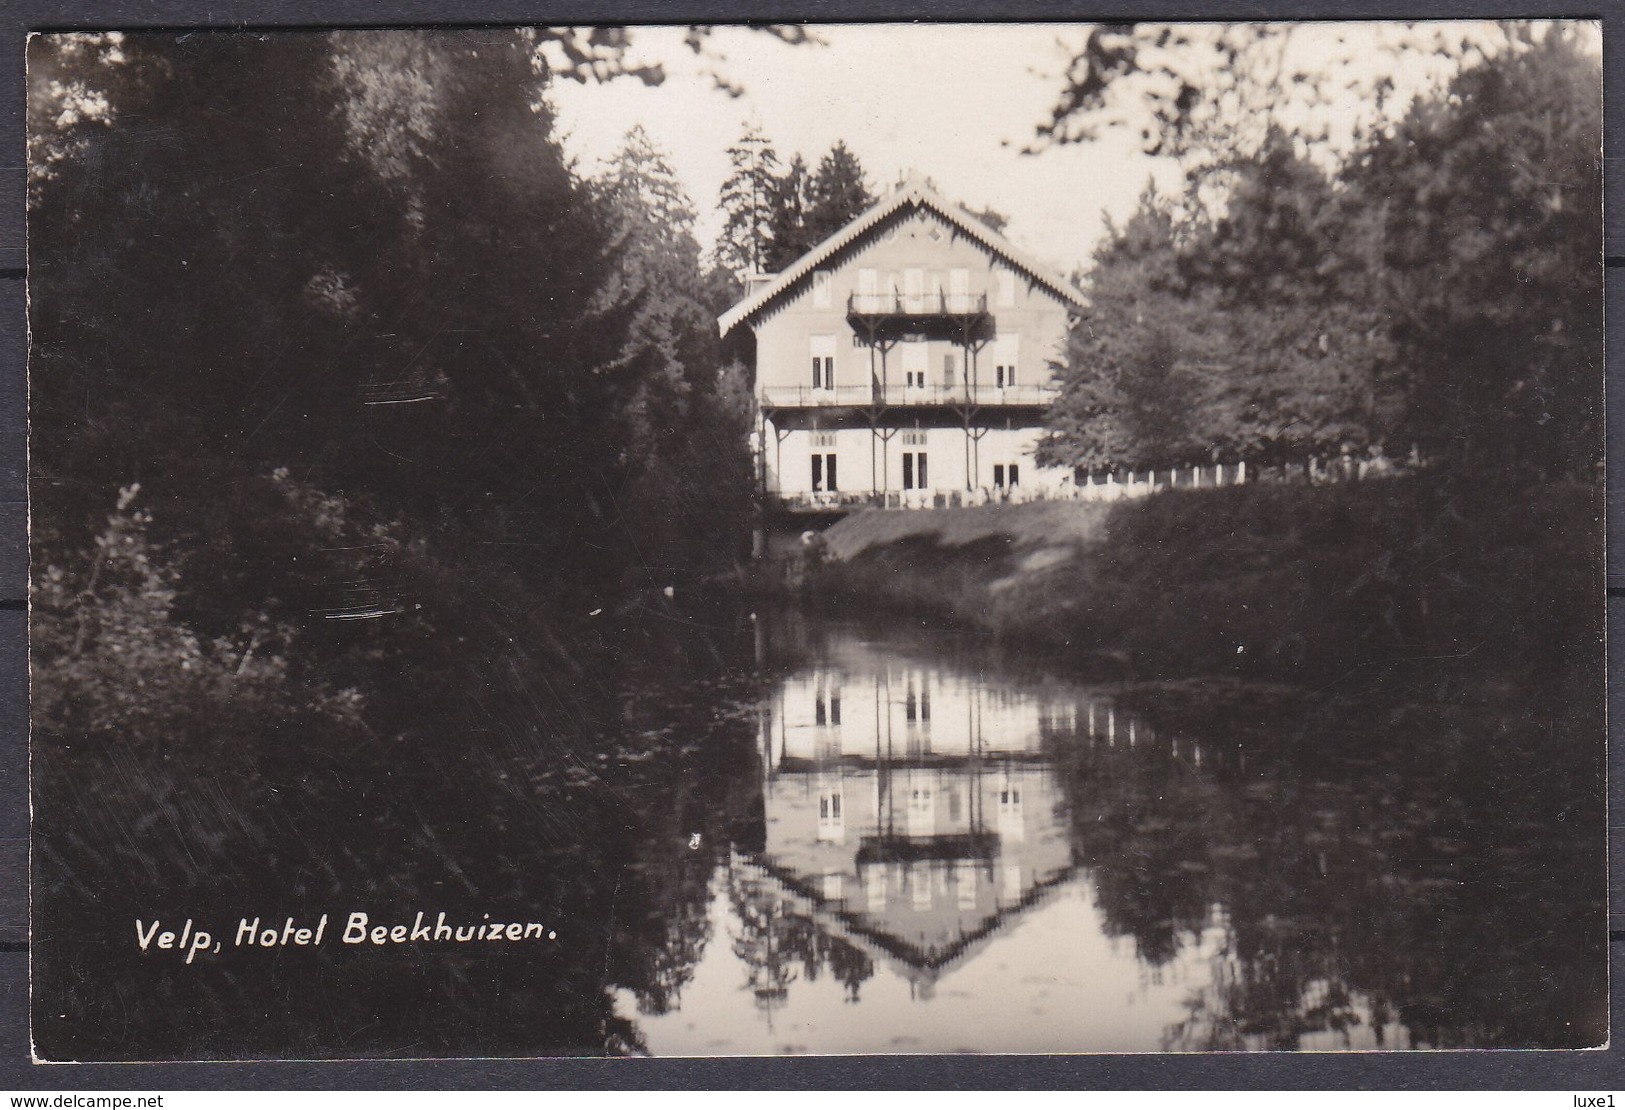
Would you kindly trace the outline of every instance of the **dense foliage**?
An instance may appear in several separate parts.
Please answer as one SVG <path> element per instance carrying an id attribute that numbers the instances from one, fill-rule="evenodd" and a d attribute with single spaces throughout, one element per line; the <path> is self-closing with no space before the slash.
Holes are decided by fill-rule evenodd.
<path id="1" fill-rule="evenodd" d="M 146 556 L 175 593 L 164 619 L 192 620 L 203 643 L 262 625 L 297 632 L 351 602 L 398 629 L 392 642 L 409 652 L 425 633 L 410 621 L 438 592 L 433 567 L 473 561 L 520 577 L 554 601 L 656 576 L 666 581 L 730 558 L 748 478 L 736 370 L 725 374 L 688 205 L 647 137 L 636 133 L 604 182 L 578 178 L 551 137 L 543 55 L 533 35 L 508 34 L 216 36 L 184 52 L 160 37 L 78 44 L 64 55 L 38 39 L 38 81 L 59 81 L 66 60 L 103 91 L 105 123 L 33 121 L 65 151 L 39 184 L 32 211 L 36 561 L 54 581 L 85 580 L 105 560 L 104 523 L 122 488 L 138 482 Z M 369 538 L 337 556 L 308 504 L 284 495 L 296 486 L 328 499 Z M 74 637 L 74 662 L 105 649 L 90 633 Z M 45 683 L 72 681 L 72 667 L 45 669 Z"/>
<path id="2" fill-rule="evenodd" d="M 1552 476 L 1590 475 L 1600 460 L 1601 303 L 1600 60 L 1578 31 L 1556 24 L 1542 31 L 1516 27 L 1498 50 L 1473 55 L 1446 85 L 1423 95 L 1390 126 L 1372 128 L 1331 165 L 1304 130 L 1246 120 L 1234 104 L 1200 101 L 1165 105 L 1164 148 L 1189 160 L 1189 188 L 1177 197 L 1145 196 L 1138 212 L 1100 247 L 1088 283 L 1093 309 L 1071 334 L 1064 397 L 1054 408 L 1045 455 L 1051 462 L 1095 468 L 1138 467 L 1238 458 L 1267 463 L 1384 442 L 1389 453 Z M 1117 70 L 1103 60 L 1075 111 L 1097 110 Z"/>
<path id="3" fill-rule="evenodd" d="M 30 45 L 35 776 L 43 1009 L 71 1016 L 68 995 L 96 1006 L 73 969 L 108 945 L 124 945 L 127 921 L 173 896 L 189 906 L 246 907 L 265 890 L 327 907 L 376 892 L 386 873 L 396 894 L 430 902 L 449 882 L 478 884 L 482 899 L 531 872 L 543 876 L 518 899 L 565 920 L 615 889 L 594 847 L 603 843 L 602 778 L 620 706 L 614 657 L 642 635 L 651 585 L 684 588 L 728 567 L 738 551 L 750 479 L 741 370 L 717 346 L 714 317 L 730 288 L 701 265 L 693 214 L 650 138 L 630 135 L 615 166 L 596 180 L 569 164 L 554 136 L 548 81 L 628 70 L 622 31 L 36 37 Z M 477 737 L 522 748 L 536 775 L 517 805 L 469 826 L 481 772 L 451 772 Z M 580 983 L 514 983 L 567 1009 L 565 1048 L 602 1047 L 603 999 Z M 533 857 L 489 853 L 513 820 L 539 820 L 554 833 Z M 345 849 L 356 816 L 402 853 L 391 860 Z M 386 804 L 394 783 L 426 773 L 436 787 Z M 253 996 L 248 983 L 215 988 L 222 1013 Z M 75 933 L 74 921 L 118 922 L 119 937 Z"/>
<path id="4" fill-rule="evenodd" d="M 874 200 L 860 163 L 844 142 L 838 141 L 812 170 L 798 153 L 783 170 L 777 152 L 759 128 L 751 126 L 728 151 L 732 171 L 721 188 L 720 202 L 726 221 L 716 249 L 717 265 L 731 273 L 778 272 L 863 212 Z"/>

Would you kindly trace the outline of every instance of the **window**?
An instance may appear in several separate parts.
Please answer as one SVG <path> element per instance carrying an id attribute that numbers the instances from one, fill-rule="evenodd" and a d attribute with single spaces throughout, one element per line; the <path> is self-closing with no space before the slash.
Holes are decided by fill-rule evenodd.
<path id="1" fill-rule="evenodd" d="M 841 690 L 839 686 L 825 684 L 821 679 L 814 693 L 815 711 L 815 724 L 821 726 L 839 726 L 841 722 Z"/>
<path id="2" fill-rule="evenodd" d="M 814 270 L 812 277 L 813 301 L 815 307 L 824 308 L 830 307 L 832 296 L 832 274 L 826 270 Z"/>
<path id="3" fill-rule="evenodd" d="M 1015 272 L 1001 268 L 996 271 L 998 306 L 1003 307 L 1014 307 L 1016 303 L 1016 277 Z"/>
<path id="4" fill-rule="evenodd" d="M 823 787 L 820 792 L 817 837 L 819 841 L 844 842 L 844 826 L 842 789 L 839 785 Z"/>
<path id="5" fill-rule="evenodd" d="M 924 341 L 907 341 L 900 345 L 902 365 L 906 388 L 917 389 L 925 387 L 929 360 L 929 347 Z"/>
<path id="6" fill-rule="evenodd" d="M 909 794 L 906 812 L 906 823 L 909 836 L 929 836 L 935 832 L 935 812 L 933 792 L 928 788 L 913 788 Z"/>
<path id="7" fill-rule="evenodd" d="M 902 434 L 902 441 L 905 446 L 923 446 L 927 443 L 926 436 L 926 431 L 921 429 L 905 430 Z"/>
<path id="8" fill-rule="evenodd" d="M 943 384 L 945 389 L 953 389 L 958 382 L 959 365 L 957 353 L 949 352 L 944 355 L 943 364 Z"/>
<path id="9" fill-rule="evenodd" d="M 968 911 L 976 909 L 976 884 L 974 872 L 962 870 L 957 873 L 956 879 L 957 887 L 956 892 L 958 909 L 962 911 Z"/>
<path id="10" fill-rule="evenodd" d="M 999 791 L 997 819 L 997 826 L 1001 839 L 1013 843 L 1022 843 L 1025 838 L 1025 825 L 1021 793 L 1019 789 L 1007 788 Z"/>
<path id="11" fill-rule="evenodd" d="M 815 453 L 811 455 L 811 488 L 813 492 L 838 492 L 837 471 L 837 455 L 833 452 Z"/>
<path id="12" fill-rule="evenodd" d="M 969 270 L 964 268 L 955 268 L 950 271 L 950 294 L 953 302 L 951 307 L 953 311 L 969 311 Z"/>
<path id="13" fill-rule="evenodd" d="M 922 678 L 918 682 L 912 673 L 907 679 L 905 701 L 905 717 L 907 722 L 913 724 L 921 724 L 930 722 L 930 700 L 929 687 Z"/>
<path id="14" fill-rule="evenodd" d="M 919 268 L 909 268 L 904 271 L 904 291 L 907 302 L 907 310 L 913 312 L 921 311 L 923 307 L 924 281 L 924 270 Z"/>
<path id="15" fill-rule="evenodd" d="M 870 268 L 859 269 L 858 278 L 858 303 L 856 307 L 861 311 L 876 311 L 879 307 L 879 276 L 877 270 Z"/>
<path id="16" fill-rule="evenodd" d="M 838 872 L 833 872 L 822 875 L 822 894 L 825 901 L 830 902 L 841 902 L 844 897 L 844 876 Z"/>
<path id="17" fill-rule="evenodd" d="M 831 390 L 835 388 L 835 337 L 831 335 L 819 335 L 811 338 L 812 388 L 820 390 Z"/>
<path id="18" fill-rule="evenodd" d="M 833 448 L 836 444 L 836 433 L 832 431 L 816 431 L 812 433 L 812 443 L 814 447 L 820 447 Z"/>
<path id="19" fill-rule="evenodd" d="M 888 900 L 887 877 L 883 864 L 870 864 L 862 869 L 860 878 L 864 888 L 868 908 L 872 913 L 886 910 Z"/>
<path id="20" fill-rule="evenodd" d="M 993 468 L 994 486 L 999 489 L 1012 488 L 1019 485 L 1019 465 L 1014 463 L 1008 464 L 994 464 Z"/>
<path id="21" fill-rule="evenodd" d="M 908 491 L 927 488 L 927 456 L 925 451 L 905 451 L 902 456 L 903 474 L 903 490 Z"/>
<path id="22" fill-rule="evenodd" d="M 1001 389 L 1012 387 L 1017 383 L 1017 355 L 1019 348 L 1019 335 L 1002 335 L 996 340 L 994 352 L 995 370 L 995 387 Z"/>
<path id="23" fill-rule="evenodd" d="M 931 871 L 928 864 L 922 865 L 911 864 L 909 874 L 911 886 L 911 905 L 917 911 L 929 910 L 932 905 Z M 927 827 L 923 833 L 915 833 L 911 827 L 910 835 L 931 835 L 931 828 Z"/>

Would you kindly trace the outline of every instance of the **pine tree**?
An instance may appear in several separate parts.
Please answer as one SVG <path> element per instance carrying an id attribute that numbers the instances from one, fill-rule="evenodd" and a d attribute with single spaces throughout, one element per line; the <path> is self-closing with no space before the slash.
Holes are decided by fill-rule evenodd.
<path id="1" fill-rule="evenodd" d="M 809 244 L 815 245 L 844 226 L 874 203 L 874 198 L 866 183 L 862 166 L 843 141 L 838 141 L 821 161 L 811 184 L 806 221 L 806 232 Z"/>
<path id="2" fill-rule="evenodd" d="M 773 202 L 778 190 L 778 157 L 771 143 L 753 123 L 727 151 L 732 169 L 721 189 L 720 204 L 727 216 L 716 247 L 716 262 L 719 267 L 734 272 L 755 272 L 762 268 L 768 256 L 773 215 Z"/>
<path id="3" fill-rule="evenodd" d="M 770 229 L 770 245 L 765 266 L 767 270 L 776 272 L 791 264 L 809 250 L 819 240 L 809 232 L 808 218 L 814 180 L 802 156 L 798 153 L 783 176 L 779 179 L 774 193 Z"/>

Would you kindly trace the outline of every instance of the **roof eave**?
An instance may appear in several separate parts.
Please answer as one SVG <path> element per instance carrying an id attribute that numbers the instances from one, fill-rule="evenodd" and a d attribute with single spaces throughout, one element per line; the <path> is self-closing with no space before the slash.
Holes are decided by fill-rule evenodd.
<path id="1" fill-rule="evenodd" d="M 768 284 L 745 297 L 717 319 L 722 337 L 748 320 L 823 262 L 883 220 L 907 205 L 929 208 L 1015 268 L 1025 271 L 1029 278 L 1075 308 L 1085 310 L 1090 304 L 1071 284 L 1028 256 L 999 234 L 935 193 L 916 183 L 894 192 L 805 253 Z"/>

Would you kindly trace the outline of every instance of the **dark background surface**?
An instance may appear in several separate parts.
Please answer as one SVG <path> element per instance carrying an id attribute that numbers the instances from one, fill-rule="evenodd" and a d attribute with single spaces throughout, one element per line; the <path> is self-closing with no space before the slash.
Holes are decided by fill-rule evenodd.
<path id="1" fill-rule="evenodd" d="M 809 21 L 1025 19 L 1079 21 L 1112 17 L 1151 19 L 1317 19 L 1602 17 L 1604 27 L 1608 288 L 1611 320 L 1625 305 L 1625 196 L 1619 185 L 1621 56 L 1614 34 L 1625 21 L 1625 0 L 1604 0 L 1581 7 L 1552 0 L 1518 3 L 1352 0 L 1333 2 L 1145 0 L 1129 5 L 1101 1 L 1003 0 L 999 4 L 832 0 L 769 4 L 711 0 L 572 0 L 545 4 L 503 0 L 211 0 L 9 0 L 0 10 L 0 168 L 0 1089 L 78 1093 L 97 1089 L 466 1088 L 1000 1087 L 1142 1089 L 1542 1089 L 1590 1091 L 1622 1086 L 1624 1048 L 1587 1052 L 1459 1052 L 1331 1055 L 795 1058 L 791 1059 L 468 1061 L 33 1066 L 27 1037 L 27 764 L 24 125 L 24 41 L 32 30 L 426 25 L 449 22 L 519 23 Z M 1625 452 L 1609 456 L 1609 542 L 1610 672 L 1616 673 L 1625 643 L 1625 555 L 1616 541 L 1625 511 Z M 1618 743 L 1610 743 L 1611 951 L 1625 951 L 1625 836 L 1625 775 Z M 1625 431 L 1625 406 L 1610 394 L 1609 432 Z M 1609 381 L 1618 377 L 1619 353 L 1609 344 Z M 1618 978 L 1614 981 L 1616 1029 L 1622 1013 Z M 1614 690 L 1610 706 L 1625 712 L 1625 700 Z"/>

